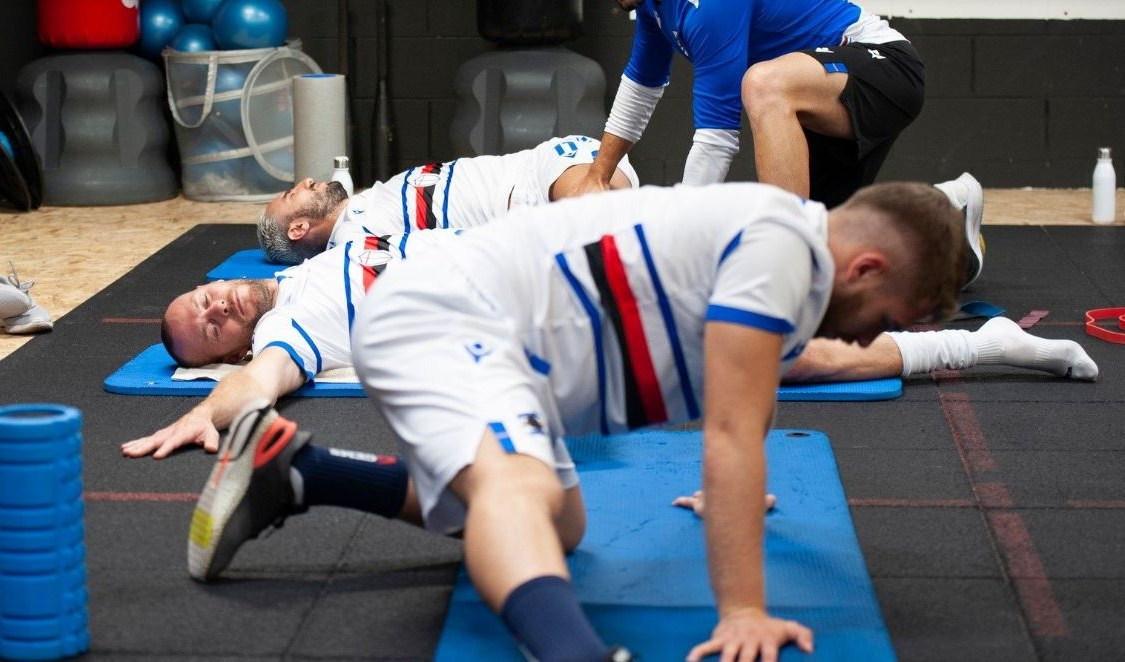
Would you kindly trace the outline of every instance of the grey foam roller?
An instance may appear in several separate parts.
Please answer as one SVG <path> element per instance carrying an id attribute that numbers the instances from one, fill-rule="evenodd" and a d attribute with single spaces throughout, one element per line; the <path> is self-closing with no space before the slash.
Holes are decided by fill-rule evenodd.
<path id="1" fill-rule="evenodd" d="M 345 77 L 337 74 L 307 74 L 293 78 L 294 158 L 296 181 L 310 176 L 319 181 L 329 180 L 333 174 L 333 157 L 346 155 L 346 109 L 347 103 Z"/>

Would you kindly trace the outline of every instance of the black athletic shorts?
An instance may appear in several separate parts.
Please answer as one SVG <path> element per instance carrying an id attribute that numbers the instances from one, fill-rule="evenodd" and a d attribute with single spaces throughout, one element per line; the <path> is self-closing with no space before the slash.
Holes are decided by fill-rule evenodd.
<path id="1" fill-rule="evenodd" d="M 873 183 L 896 137 L 921 113 L 924 97 L 924 64 L 913 46 L 907 40 L 880 44 L 850 43 L 843 46 L 802 51 L 822 63 L 828 72 L 848 73 L 848 79 L 840 99 L 851 115 L 855 139 L 832 138 L 805 130 L 810 152 L 810 198 L 832 207 L 841 203 L 860 187 Z"/>

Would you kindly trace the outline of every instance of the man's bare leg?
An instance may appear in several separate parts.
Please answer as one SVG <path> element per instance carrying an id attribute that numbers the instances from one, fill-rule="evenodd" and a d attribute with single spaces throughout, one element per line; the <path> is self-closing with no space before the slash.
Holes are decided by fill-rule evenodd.
<path id="1" fill-rule="evenodd" d="M 585 521 L 583 517 L 565 511 L 582 503 L 566 493 L 554 471 L 534 457 L 505 452 L 491 431 L 485 430 L 473 464 L 463 469 L 451 483 L 449 488 L 468 506 L 464 529 L 465 561 L 470 576 L 480 595 L 535 658 L 550 656 L 568 659 L 597 659 L 610 651 L 590 625 L 569 582 L 569 573 L 563 554 L 563 541 L 575 536 L 559 528 Z"/>
<path id="2" fill-rule="evenodd" d="M 772 60 L 755 64 L 744 75 L 742 83 L 742 102 L 751 127 L 758 181 L 778 186 L 803 197 L 808 197 L 810 190 L 809 151 L 804 129 L 832 137 L 849 138 L 854 135 L 850 115 L 839 99 L 848 79 L 846 73 L 828 73 L 818 61 L 804 53 L 791 53 Z"/>
<path id="3" fill-rule="evenodd" d="M 937 369 L 965 369 L 980 365 L 998 365 L 1045 371 L 1058 376 L 1089 381 L 1097 379 L 1098 367 L 1077 342 L 1040 338 L 1027 333 L 1011 320 L 999 317 L 988 320 L 978 331 L 955 330 L 884 333 L 866 348 L 836 340 L 813 339 L 783 379 L 787 383 L 849 381 L 927 374 Z"/>

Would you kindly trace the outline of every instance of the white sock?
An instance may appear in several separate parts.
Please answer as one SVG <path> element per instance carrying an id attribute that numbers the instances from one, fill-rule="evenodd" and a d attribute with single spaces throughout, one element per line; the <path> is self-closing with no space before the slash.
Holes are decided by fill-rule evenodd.
<path id="1" fill-rule="evenodd" d="M 922 332 L 894 332 L 888 333 L 898 346 L 903 365 L 902 376 L 927 374 L 939 368 L 952 369 L 963 369 L 977 364 L 977 355 L 970 331 L 960 330 L 943 330 Z"/>
<path id="2" fill-rule="evenodd" d="M 917 333 L 909 332 L 895 332 L 889 334 L 898 346 L 903 365 L 902 376 L 925 374 L 939 368 L 959 370 L 979 365 L 1001 365 L 1040 370 L 1059 376 L 1090 381 L 1097 379 L 1098 367 L 1080 346 L 1073 341 L 1038 338 L 1026 332 L 1011 320 L 1001 317 L 989 319 L 978 331 L 950 330 Z"/>
<path id="3" fill-rule="evenodd" d="M 1094 382 L 1098 375 L 1098 367 L 1078 343 L 1068 340 L 1038 338 L 1024 331 L 1014 321 L 1001 317 L 996 317 L 989 320 L 977 331 L 972 334 L 980 365 L 1005 365 L 1045 371 L 1058 376 Z"/>

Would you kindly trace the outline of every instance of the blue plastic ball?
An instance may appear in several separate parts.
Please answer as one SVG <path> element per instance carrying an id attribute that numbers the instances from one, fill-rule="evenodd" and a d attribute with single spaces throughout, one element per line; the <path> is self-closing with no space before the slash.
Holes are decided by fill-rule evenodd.
<path id="1" fill-rule="evenodd" d="M 223 0 L 182 0 L 183 13 L 188 22 L 193 23 L 210 23 Z"/>
<path id="2" fill-rule="evenodd" d="M 140 37 L 137 47 L 142 55 L 151 59 L 159 58 L 162 50 L 185 24 L 180 5 L 177 0 L 145 0 L 140 5 L 139 11 Z"/>
<path id="3" fill-rule="evenodd" d="M 210 26 L 199 24 L 188 24 L 179 30 L 168 44 L 172 49 L 182 52 L 195 52 L 216 50 L 217 46 Z"/>
<path id="4" fill-rule="evenodd" d="M 216 95 L 232 92 L 241 92 L 252 63 L 244 65 L 220 64 L 217 71 L 214 91 Z M 231 98 L 232 99 L 215 100 L 212 109 L 212 117 L 214 122 L 224 122 L 229 125 L 230 129 L 241 135 L 242 131 L 241 108 L 241 97 Z"/>
<path id="5" fill-rule="evenodd" d="M 215 14 L 212 24 L 216 41 L 221 49 L 247 49 L 276 47 L 284 44 L 288 26 L 286 10 L 279 0 L 224 0 Z"/>

